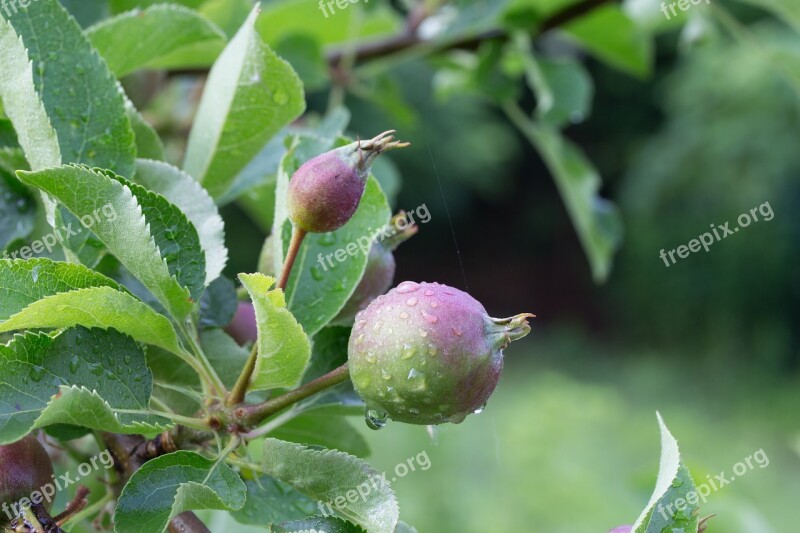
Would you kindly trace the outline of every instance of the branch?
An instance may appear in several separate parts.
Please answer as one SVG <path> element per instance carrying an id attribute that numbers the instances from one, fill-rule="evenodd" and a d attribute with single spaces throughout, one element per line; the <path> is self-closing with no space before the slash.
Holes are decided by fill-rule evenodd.
<path id="1" fill-rule="evenodd" d="M 350 378 L 348 366 L 345 364 L 324 375 L 278 397 L 259 404 L 241 406 L 236 408 L 233 413 L 235 420 L 245 427 L 253 427 L 267 418 L 300 401 L 326 389 L 346 381 Z"/>
<path id="2" fill-rule="evenodd" d="M 361 63 L 393 54 L 416 46 L 430 43 L 419 36 L 418 28 L 421 21 L 414 21 L 410 17 L 410 21 L 403 33 L 377 41 L 365 43 L 359 46 L 353 51 L 345 47 L 331 51 L 327 57 L 329 65 L 335 69 L 340 66 L 343 59 L 347 56 L 352 55 L 356 63 Z M 574 20 L 613 0 L 584 0 L 558 11 L 543 21 L 531 32 L 535 35 L 540 35 Z M 455 49 L 475 49 L 482 41 L 498 38 L 508 38 L 507 33 L 502 29 L 494 29 L 475 35 L 467 36 L 442 44 L 437 51 L 443 51 Z"/>

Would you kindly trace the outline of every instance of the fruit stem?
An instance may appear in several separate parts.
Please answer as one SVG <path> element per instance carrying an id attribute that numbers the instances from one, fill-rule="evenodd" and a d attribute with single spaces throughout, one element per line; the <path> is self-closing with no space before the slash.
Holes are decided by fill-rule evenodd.
<path id="1" fill-rule="evenodd" d="M 257 362 L 258 354 L 258 342 L 257 339 L 252 348 L 247 361 L 236 383 L 227 398 L 225 403 L 227 407 L 232 407 L 243 402 L 247 392 Z"/>
<path id="2" fill-rule="evenodd" d="M 254 427 L 267 418 L 300 401 L 326 389 L 347 381 L 350 377 L 348 366 L 344 364 L 328 373 L 282 395 L 259 404 L 241 406 L 234 410 L 233 414 L 236 420 L 244 427 Z"/>
<path id="3" fill-rule="evenodd" d="M 502 349 L 506 347 L 513 341 L 521 339 L 530 333 L 531 328 L 528 322 L 528 318 L 535 318 L 536 315 L 528 313 L 523 313 L 507 318 L 501 319 L 491 318 L 492 323 L 500 328 L 492 328 L 490 334 L 494 339 L 494 344 L 496 348 Z"/>
<path id="4" fill-rule="evenodd" d="M 225 403 L 227 407 L 232 407 L 243 402 L 250 384 L 256 365 L 258 357 L 258 340 L 256 340 L 250 353 L 247 361 L 234 387 L 228 396 Z M 307 233 L 306 231 L 295 225 L 293 229 L 292 236 L 281 274 L 281 277 L 277 287 L 281 290 L 285 290 L 294 264 L 303 241 Z"/>
<path id="5" fill-rule="evenodd" d="M 303 241 L 307 232 L 296 225 L 294 225 L 292 236 L 281 274 L 280 280 L 277 286 L 280 290 L 285 290 L 287 284 L 294 264 Z"/>

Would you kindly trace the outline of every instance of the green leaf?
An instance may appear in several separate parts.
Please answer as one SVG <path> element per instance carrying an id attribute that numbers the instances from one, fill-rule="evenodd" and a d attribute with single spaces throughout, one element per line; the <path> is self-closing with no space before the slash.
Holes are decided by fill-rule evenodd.
<path id="1" fill-rule="evenodd" d="M 20 136 L 20 141 L 33 170 L 64 163 L 83 163 L 113 170 L 119 174 L 129 176 L 133 173 L 136 151 L 133 132 L 125 108 L 125 98 L 115 78 L 84 35 L 79 25 L 56 0 L 37 0 L 9 15 L 4 9 L 0 13 L 11 24 L 0 23 L 1 45 L 0 70 L 0 95 L 5 103 L 6 110 Z M 23 57 L 20 43 L 13 43 L 18 35 L 27 51 Z M 57 136 L 58 150 L 53 144 L 53 131 Z M 34 145 L 37 139 L 46 144 Z"/>
<path id="2" fill-rule="evenodd" d="M 0 13 L 0 101 L 4 102 L 6 114 L 16 129 L 19 144 L 23 149 L 30 166 L 35 169 L 61 164 L 61 155 L 57 133 L 50 121 L 47 110 L 34 85 L 33 66 L 23 43 L 12 25 Z"/>
<path id="3" fill-rule="evenodd" d="M 4 165 L 7 156 L 21 155 L 21 149 L 0 148 L 0 250 L 4 249 L 15 240 L 25 238 L 33 231 L 36 221 L 35 200 L 28 191 Z"/>
<path id="4" fill-rule="evenodd" d="M 89 328 L 115 329 L 130 336 L 143 343 L 161 347 L 173 353 L 183 355 L 176 333 L 168 319 L 129 294 L 110 287 L 99 286 L 64 292 L 45 297 L 32 303 L 0 324 L 0 332 L 45 328 L 64 328 L 79 325 Z"/>
<path id="5" fill-rule="evenodd" d="M 268 44 L 275 46 L 286 36 L 301 33 L 312 37 L 323 46 L 368 38 L 375 38 L 382 35 L 393 35 L 402 30 L 403 20 L 387 5 L 377 2 L 374 9 L 366 10 L 348 3 L 343 11 L 337 8 L 333 15 L 329 13 L 327 19 L 319 7 L 319 3 L 305 0 L 285 0 L 280 2 L 266 2 L 256 24 L 259 33 Z"/>
<path id="6" fill-rule="evenodd" d="M 83 27 L 85 28 L 108 16 L 110 12 L 108 4 L 108 0 L 59 0 L 61 3 L 79 23 Z"/>
<path id="7" fill-rule="evenodd" d="M 224 276 L 220 276 L 209 285 L 200 301 L 200 313 L 198 321 L 199 328 L 223 328 L 230 324 L 234 317 L 238 309 L 239 305 L 237 292 L 233 281 Z"/>
<path id="8" fill-rule="evenodd" d="M 37 258 L 29 260 L 0 260 L 0 321 L 5 320 L 24 309 L 29 305 L 48 296 L 80 289 L 95 287 L 108 287 L 119 290 L 119 285 L 114 281 L 81 265 L 53 261 L 45 258 Z"/>
<path id="9" fill-rule="evenodd" d="M 304 383 L 317 378 L 335 369 L 347 362 L 348 345 L 351 332 L 351 327 L 330 326 L 322 329 L 314 336 L 311 362 L 303 378 Z"/>
<path id="10" fill-rule="evenodd" d="M 141 158 L 160 160 L 165 159 L 164 146 L 158 134 L 152 126 L 146 122 L 144 118 L 134 107 L 130 102 L 128 102 L 127 111 L 135 136 L 137 149 L 137 155 Z"/>
<path id="11" fill-rule="evenodd" d="M 233 37 L 244 23 L 253 8 L 253 4 L 252 0 L 205 0 L 198 9 L 201 15 L 213 22 L 224 31 L 227 36 Z"/>
<path id="12" fill-rule="evenodd" d="M 580 150 L 553 127 L 545 124 L 539 125 L 529 121 L 514 110 L 509 110 L 511 116 L 538 151 L 553 175 L 557 186 L 589 261 L 595 281 L 602 282 L 606 280 L 610 272 L 614 253 L 619 247 L 622 236 L 622 227 L 621 218 L 615 206 L 598 195 L 601 184 L 601 179 L 597 171 Z"/>
<path id="13" fill-rule="evenodd" d="M 277 44 L 275 48 L 276 52 L 293 66 L 302 80 L 306 91 L 317 91 L 325 88 L 330 83 L 330 70 L 320 43 L 313 38 L 305 34 L 292 34 L 284 37 Z"/>
<path id="14" fill-rule="evenodd" d="M 515 37 L 515 43 L 518 49 L 529 87 L 533 90 L 537 98 L 536 116 L 539 120 L 556 128 L 562 128 L 568 124 L 582 122 L 590 113 L 594 88 L 592 80 L 585 68 L 580 62 L 573 60 L 551 60 L 538 58 L 527 35 L 520 34 Z"/>
<path id="15" fill-rule="evenodd" d="M 141 348 L 131 338 L 112 330 L 91 330 L 79 327 L 51 336 L 40 333 L 28 333 L 15 337 L 6 345 L 0 345 L 0 444 L 14 442 L 36 428 L 54 424 L 68 424 L 121 433 L 138 433 L 159 431 L 169 426 L 168 420 L 147 413 L 152 384 L 152 379 Z"/>
<path id="16" fill-rule="evenodd" d="M 244 483 L 232 469 L 222 462 L 215 462 L 191 451 L 179 451 L 150 460 L 132 475 L 121 494 L 114 517 L 116 533 L 160 533 L 165 530 L 171 519 L 182 512 L 193 510 L 211 509 L 232 511 L 241 509 L 246 500 L 246 488 Z"/>
<path id="17" fill-rule="evenodd" d="M 223 220 L 216 205 L 207 192 L 190 176 L 172 165 L 158 161 L 139 159 L 137 163 L 136 181 L 165 198 L 179 208 L 196 229 L 205 258 L 206 268 L 205 283 L 206 287 L 220 276 L 228 260 L 228 251 L 225 245 L 225 232 Z"/>
<path id="18" fill-rule="evenodd" d="M 753 5 L 761 8 L 772 13 L 777 17 L 781 19 L 798 31 L 800 31 L 800 5 L 794 0 L 737 0 L 738 2 Z"/>
<path id="19" fill-rule="evenodd" d="M 398 523 L 399 511 L 394 493 L 388 485 L 382 482 L 380 474 L 363 460 L 335 450 L 313 450 L 300 445 L 269 438 L 264 442 L 263 465 L 265 473 L 289 484 L 305 495 L 322 503 L 326 510 L 328 502 L 342 516 L 374 533 L 392 533 Z"/>
<path id="20" fill-rule="evenodd" d="M 211 329 L 202 332 L 200 337 L 201 345 L 211 364 L 227 388 L 232 388 L 235 384 L 248 359 L 249 350 L 240 346 L 224 331 L 220 329 Z"/>
<path id="21" fill-rule="evenodd" d="M 112 13 L 117 14 L 139 8 L 144 8 L 159 4 L 176 4 L 195 9 L 199 8 L 203 4 L 205 0 L 108 0 Z"/>
<path id="22" fill-rule="evenodd" d="M 302 114 L 305 109 L 305 102 L 302 83 L 289 64 L 278 57 L 261 39 L 253 28 L 258 12 L 255 8 L 246 22 L 224 51 L 211 70 L 188 142 L 184 169 L 204 185 L 214 198 L 222 196 L 231 185 L 236 176 L 247 164 L 280 129 Z"/>
<path id="23" fill-rule="evenodd" d="M 636 25 L 618 5 L 606 5 L 564 26 L 563 30 L 596 57 L 614 67 L 640 78 L 646 78 L 651 74 L 654 60 L 654 49 L 652 40 L 647 33 Z"/>
<path id="24" fill-rule="evenodd" d="M 176 319 L 181 320 L 191 312 L 192 304 L 189 291 L 181 286 L 171 274 L 167 263 L 161 256 L 139 202 L 129 187 L 102 172 L 81 166 L 69 165 L 31 173 L 25 172 L 17 173 L 22 181 L 39 188 L 55 197 L 76 216 L 86 216 L 103 209 L 112 210 L 115 214 L 114 223 L 102 223 L 91 227 L 94 233 L 132 274 L 141 282 Z"/>
<path id="25" fill-rule="evenodd" d="M 144 10 L 136 9 L 105 20 L 87 30 L 87 36 L 118 78 L 141 69 L 202 67 L 210 65 L 209 59 L 213 60 L 225 46 L 226 37 L 222 30 L 195 11 L 175 4 L 154 5 Z M 191 60 L 185 52 L 187 48 L 201 46 L 211 51 L 211 54 Z"/>
<path id="26" fill-rule="evenodd" d="M 247 501 L 242 509 L 231 514 L 239 523 L 264 527 L 269 525 L 303 518 L 318 512 L 315 502 L 284 483 L 267 476 L 261 476 L 257 479 L 245 481 L 247 488 Z"/>
<path id="27" fill-rule="evenodd" d="M 293 315 L 287 310 L 283 292 L 278 289 L 270 290 L 276 279 L 258 274 L 240 274 L 239 278 L 252 299 L 255 311 L 258 330 L 258 358 L 250 390 L 262 390 L 283 387 L 293 387 L 299 382 L 310 358 L 311 350 L 310 341 Z"/>
<path id="28" fill-rule="evenodd" d="M 661 431 L 661 441 L 662 447 L 659 473 L 655 489 L 648 504 L 634 525 L 632 533 L 660 533 L 664 531 L 673 531 L 696 532 L 698 528 L 698 514 L 697 495 L 693 478 L 681 459 L 677 442 L 666 426 L 660 414 L 656 413 Z M 691 504 L 679 509 L 675 504 L 676 500 L 682 499 L 686 503 L 686 499 L 692 493 L 695 504 Z"/>
<path id="29" fill-rule="evenodd" d="M 364 529 L 352 523 L 337 517 L 317 516 L 308 518 L 284 523 L 271 529 L 272 533 L 307 533 L 311 531 L 323 531 L 326 533 L 366 533 Z"/>
<path id="30" fill-rule="evenodd" d="M 189 289 L 192 298 L 195 302 L 199 301 L 206 283 L 206 261 L 197 230 L 180 208 L 160 195 L 118 176 L 109 175 L 130 189 L 139 204 L 157 248 L 167 264 L 171 275 L 183 286 Z"/>
<path id="31" fill-rule="evenodd" d="M 327 412 L 318 412 L 318 409 L 313 411 L 297 416 L 270 432 L 270 436 L 282 440 L 310 446 L 318 446 L 342 451 L 358 457 L 366 457 L 370 455 L 370 447 L 360 432 L 353 427 L 343 416 L 333 416 Z"/>

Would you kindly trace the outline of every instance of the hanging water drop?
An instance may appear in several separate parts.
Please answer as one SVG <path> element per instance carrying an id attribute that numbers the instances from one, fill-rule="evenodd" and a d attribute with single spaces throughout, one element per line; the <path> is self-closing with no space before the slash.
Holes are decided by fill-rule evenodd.
<path id="1" fill-rule="evenodd" d="M 379 430 L 385 427 L 387 419 L 387 413 L 376 409 L 370 409 L 368 408 L 365 415 L 365 422 L 369 428 L 375 430 Z"/>

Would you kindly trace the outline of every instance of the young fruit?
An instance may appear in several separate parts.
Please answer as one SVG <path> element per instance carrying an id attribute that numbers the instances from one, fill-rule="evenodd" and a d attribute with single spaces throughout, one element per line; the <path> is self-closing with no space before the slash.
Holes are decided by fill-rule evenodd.
<path id="1" fill-rule="evenodd" d="M 405 147 L 408 143 L 395 142 L 392 136 L 393 130 L 385 132 L 370 140 L 358 141 L 322 154 L 306 162 L 294 174 L 289 184 L 288 197 L 289 217 L 296 227 L 306 232 L 322 233 L 336 230 L 348 222 L 355 212 L 363 195 L 370 169 L 375 159 L 382 153 L 391 149 Z"/>
<path id="2" fill-rule="evenodd" d="M 233 319 L 229 325 L 225 327 L 225 331 L 241 346 L 257 341 L 257 328 L 254 308 L 252 303 L 248 302 L 239 302 L 237 311 Z"/>
<path id="3" fill-rule="evenodd" d="M 522 314 L 506 319 L 490 318 L 482 305 L 468 294 L 448 286 L 435 283 L 404 282 L 384 296 L 378 298 L 356 316 L 356 323 L 350 338 L 348 352 L 350 374 L 356 390 L 367 405 L 367 423 L 374 428 L 381 427 L 387 416 L 396 421 L 418 424 L 460 423 L 468 414 L 480 411 L 496 387 L 503 364 L 503 349 L 512 341 L 523 337 L 531 331 L 526 319 L 534 315 Z"/>
<path id="4" fill-rule="evenodd" d="M 398 246 L 418 232 L 418 226 L 411 223 L 403 224 L 403 220 L 407 222 L 406 213 L 402 211 L 394 216 L 382 233 L 390 236 L 382 240 L 376 240 L 370 248 L 366 270 L 359 284 L 350 298 L 338 315 L 333 319 L 332 324 L 348 326 L 353 324 L 356 314 L 364 309 L 376 298 L 386 293 L 392 285 L 396 269 L 396 265 L 393 252 Z"/>
<path id="5" fill-rule="evenodd" d="M 31 498 L 33 492 L 40 491 L 46 485 L 52 483 L 53 469 L 50 458 L 43 446 L 33 435 L 29 435 L 14 444 L 0 446 L 0 504 L 4 503 L 10 506 L 17 503 L 23 498 Z M 52 506 L 52 497 L 49 501 L 43 500 L 42 505 L 49 511 Z"/>

